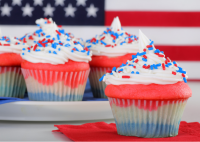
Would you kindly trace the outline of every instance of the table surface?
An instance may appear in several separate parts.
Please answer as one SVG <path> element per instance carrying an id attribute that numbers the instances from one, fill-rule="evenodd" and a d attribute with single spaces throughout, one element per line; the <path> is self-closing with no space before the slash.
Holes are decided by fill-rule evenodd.
<path id="1" fill-rule="evenodd" d="M 65 124 L 80 125 L 86 123 L 103 121 L 108 123 L 112 123 L 115 121 L 112 119 L 109 120 L 83 121 L 77 121 L 69 122 L 70 121 L 63 122 L 33 122 L 13 121 L 0 121 L 0 141 L 72 141 L 69 139 L 64 135 L 60 133 L 50 131 L 58 129 L 53 125 Z M 189 100 L 186 106 L 182 119 L 182 121 L 193 122 L 200 122 L 200 113 L 198 113 L 200 109 L 200 102 L 199 104 L 200 96 L 200 82 L 188 82 L 188 84 L 192 90 L 193 94 L 193 95 Z"/>

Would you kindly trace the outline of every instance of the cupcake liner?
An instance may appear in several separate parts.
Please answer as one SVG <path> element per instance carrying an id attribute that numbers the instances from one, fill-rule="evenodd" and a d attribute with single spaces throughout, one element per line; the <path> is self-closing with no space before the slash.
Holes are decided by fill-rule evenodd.
<path id="1" fill-rule="evenodd" d="M 94 67 L 91 67 L 91 70 L 89 75 L 89 79 L 91 87 L 92 92 L 94 97 L 97 98 L 107 98 L 107 97 L 104 92 L 104 91 L 106 87 L 106 83 L 102 81 L 101 83 L 99 80 L 104 74 L 105 74 L 107 70 L 112 70 L 112 68 L 95 67 Z"/>
<path id="2" fill-rule="evenodd" d="M 82 101 L 83 96 L 87 80 L 88 75 L 90 70 L 74 72 L 51 71 L 45 70 L 40 70 L 22 69 L 22 70 L 25 80 L 27 87 L 29 100 L 40 101 Z"/>
<path id="3" fill-rule="evenodd" d="M 26 84 L 25 83 L 24 78 L 21 71 L 21 67 L 7 67 L 1 66 L 0 69 L 0 97 L 12 97 L 23 98 L 25 93 L 26 88 Z"/>
<path id="4" fill-rule="evenodd" d="M 178 133 L 179 126 L 181 119 L 187 100 L 188 99 L 170 100 L 142 100 L 126 99 L 108 98 L 112 109 L 112 112 L 114 116 L 118 134 L 122 135 L 131 136 L 143 137 L 147 138 L 168 137 L 176 136 Z"/>

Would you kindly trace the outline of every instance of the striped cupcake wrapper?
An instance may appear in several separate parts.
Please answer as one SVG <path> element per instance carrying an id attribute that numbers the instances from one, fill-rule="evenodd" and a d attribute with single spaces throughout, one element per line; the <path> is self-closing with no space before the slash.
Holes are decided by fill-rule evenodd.
<path id="1" fill-rule="evenodd" d="M 25 83 L 24 78 L 21 72 L 21 67 L 0 67 L 0 96 L 3 97 L 10 97 L 23 98 L 25 93 L 26 87 Z"/>
<path id="2" fill-rule="evenodd" d="M 118 134 L 128 136 L 134 136 L 148 138 L 169 137 L 175 136 L 178 134 L 179 126 L 181 119 L 187 100 L 188 99 L 170 100 L 142 100 L 126 99 L 108 98 L 112 109 L 112 112 L 114 116 Z"/>
<path id="3" fill-rule="evenodd" d="M 22 70 L 25 80 L 27 87 L 29 100 L 38 101 L 82 101 L 83 96 L 87 80 L 89 73 L 90 70 L 75 72 L 64 72 L 58 71 L 38 70 L 22 69 Z"/>
<path id="4" fill-rule="evenodd" d="M 107 97 L 104 92 L 106 87 L 106 86 L 105 82 L 101 81 L 100 83 L 99 79 L 105 74 L 106 74 L 107 69 L 108 70 L 112 70 L 112 68 L 95 67 L 91 67 L 91 70 L 89 75 L 89 79 L 91 87 L 92 92 L 94 97 L 97 98 L 107 98 Z"/>

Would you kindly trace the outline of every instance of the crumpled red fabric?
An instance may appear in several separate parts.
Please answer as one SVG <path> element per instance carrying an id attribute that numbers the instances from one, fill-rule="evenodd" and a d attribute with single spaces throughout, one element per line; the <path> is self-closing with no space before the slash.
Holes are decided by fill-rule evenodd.
<path id="1" fill-rule="evenodd" d="M 116 125 L 113 123 L 108 124 L 104 122 L 88 123 L 81 125 L 56 125 L 54 126 L 58 128 L 58 130 L 53 130 L 53 132 L 60 132 L 67 136 L 70 139 L 74 141 L 200 141 L 200 123 L 196 122 L 189 123 L 182 121 L 180 124 L 179 131 L 178 135 L 174 137 L 162 138 L 141 138 L 133 136 L 126 136 L 118 135 L 117 132 Z"/>

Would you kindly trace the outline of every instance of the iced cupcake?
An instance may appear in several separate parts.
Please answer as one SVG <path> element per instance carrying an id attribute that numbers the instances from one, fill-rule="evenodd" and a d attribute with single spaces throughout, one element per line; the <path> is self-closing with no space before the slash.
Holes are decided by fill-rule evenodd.
<path id="1" fill-rule="evenodd" d="M 86 41 L 85 47 L 89 48 L 93 53 L 92 59 L 93 60 L 89 62 L 91 70 L 90 73 L 89 78 L 91 87 L 93 94 L 94 97 L 107 98 L 104 93 L 104 92 L 106 85 L 104 82 L 99 82 L 99 78 L 103 75 L 109 70 L 110 70 L 114 67 L 119 67 L 122 63 L 126 63 L 127 60 L 131 59 L 133 54 L 138 52 L 138 38 L 134 35 L 129 34 L 126 32 L 121 28 L 121 24 L 118 17 L 116 17 L 113 21 L 111 27 L 109 28 L 100 35 L 96 36 L 96 37 Z"/>
<path id="2" fill-rule="evenodd" d="M 106 96 L 108 96 L 110 104 L 115 120 L 118 134 L 122 135 L 131 136 L 146 137 L 144 138 L 169 137 L 175 136 L 178 134 L 179 126 L 181 119 L 186 103 L 188 99 L 192 95 L 192 91 L 186 83 L 187 76 L 186 71 L 179 67 L 175 61 L 172 62 L 169 58 L 165 58 L 164 52 L 160 51 L 161 50 L 154 48 L 153 41 L 149 40 L 140 30 L 139 38 L 140 37 L 139 45 L 140 53 L 139 52 L 135 55 L 133 55 L 132 60 L 128 60 L 126 64 L 118 68 L 113 68 L 112 72 L 107 74 L 100 79 L 105 81 L 107 85 L 105 92 Z"/>
<path id="3" fill-rule="evenodd" d="M 56 29 L 51 31 L 51 34 L 43 33 L 43 31 L 38 32 L 39 35 L 41 32 L 45 35 L 42 40 L 36 41 L 35 40 L 36 44 L 28 48 L 24 49 L 21 55 L 23 59 L 22 64 L 22 71 L 27 85 L 28 95 L 30 100 L 39 101 L 80 101 L 82 100 L 90 68 L 88 63 L 91 59 L 91 55 L 92 55 L 90 51 L 86 51 L 83 47 L 79 42 L 75 42 L 70 38 Z"/>
<path id="4" fill-rule="evenodd" d="M 24 96 L 25 91 L 26 87 L 23 76 L 21 72 L 21 63 L 22 59 L 20 55 L 22 48 L 27 47 L 27 45 L 21 42 L 15 38 L 11 37 L 11 38 L 5 36 L 1 38 L 0 39 L 0 97 L 14 97 L 23 98 Z"/>

